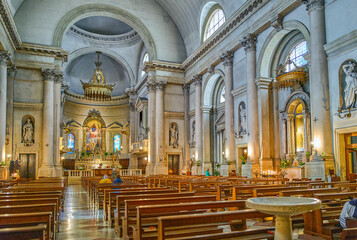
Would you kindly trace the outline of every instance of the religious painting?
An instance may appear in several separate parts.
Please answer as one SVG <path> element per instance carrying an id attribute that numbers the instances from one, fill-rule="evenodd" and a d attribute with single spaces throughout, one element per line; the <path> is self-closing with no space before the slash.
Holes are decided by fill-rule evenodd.
<path id="1" fill-rule="evenodd" d="M 340 94 L 341 98 L 340 102 L 340 106 L 342 109 L 353 108 L 357 107 L 356 100 L 357 96 L 357 74 L 356 61 L 354 60 L 347 60 L 341 65 L 340 70 Z"/>
<path id="2" fill-rule="evenodd" d="M 73 153 L 75 149 L 75 137 L 73 133 L 69 133 L 68 136 L 67 147 L 69 151 L 70 154 L 74 154 Z"/>
<path id="3" fill-rule="evenodd" d="M 100 150 L 102 147 L 102 128 L 101 124 L 97 121 L 96 120 L 92 120 L 87 124 L 86 133 L 86 150 L 92 152 L 96 150 Z"/>
<path id="4" fill-rule="evenodd" d="M 120 137 L 119 135 L 115 135 L 113 139 L 113 149 L 115 154 L 120 151 L 121 147 L 121 142 Z"/>

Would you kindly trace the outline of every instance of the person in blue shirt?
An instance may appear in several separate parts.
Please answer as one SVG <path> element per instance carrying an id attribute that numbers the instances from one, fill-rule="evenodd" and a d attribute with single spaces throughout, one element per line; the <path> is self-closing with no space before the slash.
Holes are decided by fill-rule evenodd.
<path id="1" fill-rule="evenodd" d="M 209 169 L 207 169 L 205 173 L 206 176 L 211 176 Z"/>
<path id="2" fill-rule="evenodd" d="M 121 176 L 117 176 L 117 178 L 112 182 L 115 183 L 123 183 L 123 180 L 119 177 Z"/>

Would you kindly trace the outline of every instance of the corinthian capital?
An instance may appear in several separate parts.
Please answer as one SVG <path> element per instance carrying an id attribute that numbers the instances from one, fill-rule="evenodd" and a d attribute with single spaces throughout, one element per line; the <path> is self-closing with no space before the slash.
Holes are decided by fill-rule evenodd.
<path id="1" fill-rule="evenodd" d="M 55 83 L 61 84 L 63 79 L 63 72 L 61 71 L 54 71 L 54 78 L 53 78 Z"/>
<path id="2" fill-rule="evenodd" d="M 309 11 L 315 8 L 320 7 L 324 7 L 325 3 L 325 0 L 302 0 L 300 1 L 304 4 L 306 4 L 306 10 Z"/>
<path id="3" fill-rule="evenodd" d="M 127 88 L 126 90 L 125 88 L 125 93 L 130 97 L 138 95 L 137 94 L 137 90 L 136 92 L 135 88 Z"/>
<path id="4" fill-rule="evenodd" d="M 151 82 L 147 82 L 146 85 L 146 89 L 147 87 L 148 92 L 155 91 L 156 89 L 156 84 Z"/>
<path id="5" fill-rule="evenodd" d="M 15 77 L 15 75 L 18 69 L 17 69 L 15 65 L 11 66 L 8 66 L 7 68 L 7 72 L 8 76 L 13 77 Z"/>
<path id="6" fill-rule="evenodd" d="M 255 35 L 249 34 L 246 36 L 245 36 L 241 42 L 241 44 L 244 48 L 246 52 L 246 53 L 251 51 L 255 51 L 256 49 L 257 37 Z"/>
<path id="7" fill-rule="evenodd" d="M 202 81 L 202 76 L 200 75 L 196 75 L 198 74 L 194 75 L 192 78 L 192 82 L 193 81 L 195 85 L 201 85 Z"/>
<path id="8" fill-rule="evenodd" d="M 44 69 L 46 70 L 42 70 L 42 75 L 44 80 L 47 81 L 55 81 L 56 77 L 57 78 L 56 74 L 57 75 L 56 71 L 53 69 Z"/>
<path id="9" fill-rule="evenodd" d="M 156 84 L 156 89 L 159 90 L 163 91 L 165 88 L 167 83 L 165 82 L 160 82 Z"/>
<path id="10" fill-rule="evenodd" d="M 12 55 L 6 52 L 0 52 L 0 64 L 6 64 L 12 59 Z"/>
<path id="11" fill-rule="evenodd" d="M 232 66 L 233 64 L 234 52 L 228 51 L 225 52 L 220 56 L 221 60 L 222 61 L 224 66 Z"/>
<path id="12" fill-rule="evenodd" d="M 182 87 L 184 95 L 188 95 L 190 90 L 190 84 L 184 84 Z"/>

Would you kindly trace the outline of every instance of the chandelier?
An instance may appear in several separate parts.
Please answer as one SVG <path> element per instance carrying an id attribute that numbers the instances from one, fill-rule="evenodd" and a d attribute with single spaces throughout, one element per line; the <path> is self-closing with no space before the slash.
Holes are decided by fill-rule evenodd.
<path id="1" fill-rule="evenodd" d="M 84 89 L 84 95 L 86 99 L 97 101 L 107 101 L 111 100 L 111 97 L 113 89 L 115 84 L 106 84 L 104 74 L 100 67 L 102 63 L 99 60 L 99 59 L 101 52 L 97 51 L 98 59 L 96 63 L 95 61 L 96 68 L 94 72 L 93 78 L 87 83 L 85 83 L 81 81 L 83 89 Z"/>

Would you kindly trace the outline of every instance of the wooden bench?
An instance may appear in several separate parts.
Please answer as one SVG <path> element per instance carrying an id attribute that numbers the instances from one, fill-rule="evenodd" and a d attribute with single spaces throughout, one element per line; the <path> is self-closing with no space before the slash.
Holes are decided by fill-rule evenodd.
<path id="1" fill-rule="evenodd" d="M 268 196 L 277 196 L 282 191 L 292 190 L 296 190 L 307 189 L 307 187 L 305 186 L 296 186 L 292 187 L 280 187 L 262 188 L 254 188 L 253 191 L 253 197 Z"/>
<path id="2" fill-rule="evenodd" d="M 45 240 L 46 238 L 47 225 L 45 224 L 36 224 L 38 225 L 31 226 L 17 227 L 5 228 L 1 228 L 0 231 L 0 239 L 5 240 L 13 240 L 26 239 L 30 239 Z"/>
<path id="3" fill-rule="evenodd" d="M 338 188 L 322 188 L 320 189 L 312 189 L 294 190 L 282 191 L 278 194 L 282 197 L 298 196 L 311 197 L 314 195 L 312 194 L 323 193 L 333 193 L 338 192 L 341 190 Z"/>
<path id="4" fill-rule="evenodd" d="M 129 232 L 130 228 L 130 222 L 133 220 L 131 219 L 136 217 L 137 211 L 137 206 L 154 205 L 164 204 L 177 203 L 198 202 L 215 201 L 215 196 L 209 195 L 205 196 L 200 196 L 176 197 L 172 197 L 149 199 L 141 199 L 125 200 L 125 206 L 123 215 L 119 214 L 122 212 L 115 211 L 114 218 L 114 230 L 117 236 L 121 236 L 121 232 Z M 119 225 L 119 217 L 122 221 L 122 226 Z M 134 223 L 136 223 L 136 220 L 134 218 Z M 123 234 L 126 235 L 128 234 Z"/>
<path id="5" fill-rule="evenodd" d="M 52 233 L 50 229 L 51 223 L 51 217 L 52 213 L 50 212 L 38 212 L 34 213 L 30 213 L 12 214 L 0 214 L 0 224 L 1 228 L 23 227 L 28 226 L 32 226 L 40 224 L 38 223 L 42 223 L 46 224 L 46 240 L 47 240 L 51 239 Z"/>
<path id="6" fill-rule="evenodd" d="M 356 240 L 357 232 L 357 228 L 346 228 L 348 229 L 343 229 L 342 232 L 340 240 Z"/>
<path id="7" fill-rule="evenodd" d="M 223 225 L 229 225 L 231 221 L 236 220 L 244 220 L 256 218 L 260 218 L 269 217 L 269 215 L 262 213 L 252 209 L 246 209 L 248 210 L 243 210 L 223 212 L 208 213 L 196 214 L 192 214 L 172 216 L 168 216 L 158 217 L 158 240 L 162 240 L 166 239 L 188 237 L 192 238 L 194 236 L 203 235 L 207 234 L 204 229 L 211 229 L 218 226 Z M 272 234 L 266 234 L 263 239 L 265 238 L 272 239 Z M 216 233 L 222 232 L 222 229 L 216 228 L 217 229 Z M 194 226 L 198 227 L 203 231 L 197 231 L 197 228 L 193 228 Z M 169 231 L 173 228 L 177 229 L 174 231 Z M 256 239 L 262 239 L 261 237 Z"/>
<path id="8" fill-rule="evenodd" d="M 134 239 L 149 240 L 158 239 L 157 231 L 151 231 L 145 234 L 145 227 L 150 226 L 157 226 L 158 224 L 157 217 L 171 215 L 180 215 L 184 214 L 204 212 L 208 210 L 211 211 L 216 211 L 220 209 L 224 209 L 237 210 L 245 208 L 245 200 L 238 200 L 236 201 L 231 201 L 197 202 L 188 203 L 170 204 L 155 205 L 139 206 L 137 207 L 136 224 L 131 226 L 133 230 Z M 127 231 L 128 226 L 125 225 L 123 220 L 123 234 L 124 239 L 131 239 L 131 237 Z M 237 223 L 229 223 L 234 224 L 236 229 L 245 229 L 245 221 Z M 213 231 L 215 232 L 218 230 L 214 227 Z M 176 231 L 175 229 L 172 231 Z"/>

